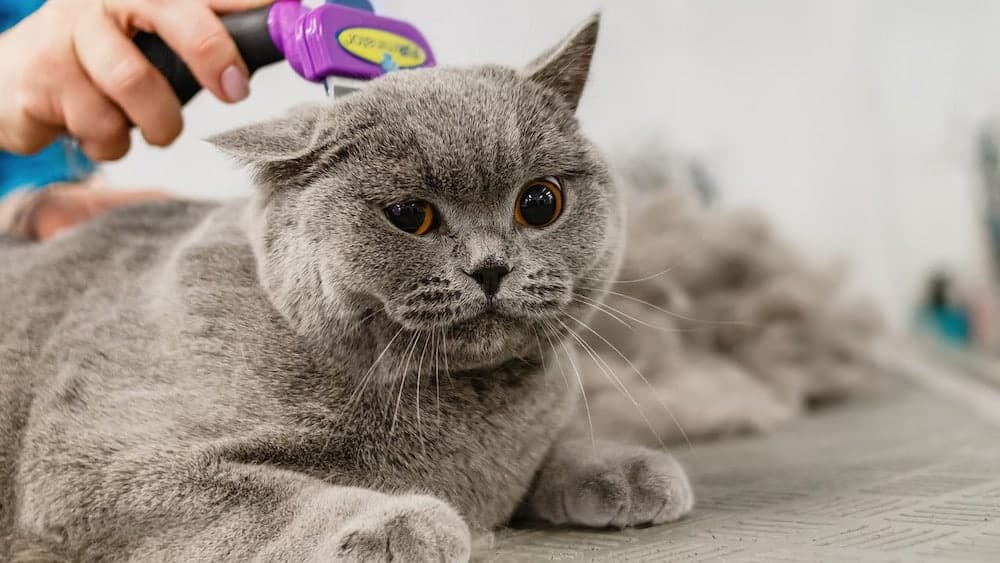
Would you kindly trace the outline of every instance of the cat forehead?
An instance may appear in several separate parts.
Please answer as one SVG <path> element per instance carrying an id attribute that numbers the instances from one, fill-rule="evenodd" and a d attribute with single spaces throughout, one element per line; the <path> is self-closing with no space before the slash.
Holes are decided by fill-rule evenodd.
<path id="1" fill-rule="evenodd" d="M 576 123 L 574 115 L 558 102 L 555 95 L 526 80 L 510 68 L 484 66 L 467 69 L 438 68 L 396 72 L 375 81 L 354 100 L 347 99 L 344 109 L 350 114 L 351 120 L 368 126 L 377 125 L 383 130 L 393 133 L 408 129 L 430 136 L 439 135 L 458 141 L 468 142 L 478 138 L 501 137 L 514 131 L 529 134 L 539 130 L 575 131 Z"/>
<path id="2" fill-rule="evenodd" d="M 468 70 L 438 69 L 400 72 L 375 82 L 367 89 L 344 100 L 338 135 L 342 146 L 358 148 L 346 152 L 355 157 L 356 164 L 367 164 L 375 175 L 396 176 L 397 183 L 416 180 L 442 188 L 490 183 L 500 176 L 516 180 L 530 174 L 549 175 L 586 168 L 589 164 L 588 143 L 580 136 L 574 116 L 550 94 L 525 80 L 511 69 L 481 67 Z"/>

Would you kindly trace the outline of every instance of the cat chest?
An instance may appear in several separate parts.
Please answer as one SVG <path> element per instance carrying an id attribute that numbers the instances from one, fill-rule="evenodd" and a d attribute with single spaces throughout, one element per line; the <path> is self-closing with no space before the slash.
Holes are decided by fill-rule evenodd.
<path id="1" fill-rule="evenodd" d="M 398 411 L 393 403 L 385 405 L 384 413 L 374 409 L 363 419 L 344 422 L 338 427 L 313 435 L 307 442 L 323 479 L 331 483 L 370 488 L 389 493 L 419 492 L 433 495 L 448 501 L 476 526 L 494 527 L 507 521 L 530 486 L 537 470 L 564 426 L 570 406 L 560 392 L 539 393 L 496 410 L 476 409 L 444 400 L 439 404 L 432 398 L 419 407 L 401 400 Z"/>

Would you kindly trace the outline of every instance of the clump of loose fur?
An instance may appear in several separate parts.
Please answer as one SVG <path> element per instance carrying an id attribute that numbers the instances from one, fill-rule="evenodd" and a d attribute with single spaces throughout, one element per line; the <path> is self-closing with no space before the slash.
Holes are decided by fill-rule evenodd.
<path id="1" fill-rule="evenodd" d="M 810 404 L 842 398 L 862 389 L 878 373 L 874 347 L 882 326 L 874 305 L 848 300 L 836 275 L 813 268 L 789 246 L 781 241 L 758 213 L 710 209 L 689 194 L 660 184 L 634 186 L 638 193 L 654 194 L 632 215 L 622 272 L 607 294 L 583 339 L 591 350 L 579 352 L 596 432 L 600 435 L 629 436 L 636 441 L 655 444 L 657 439 L 650 427 L 664 440 L 716 436 L 740 432 L 767 430 L 795 416 Z"/>

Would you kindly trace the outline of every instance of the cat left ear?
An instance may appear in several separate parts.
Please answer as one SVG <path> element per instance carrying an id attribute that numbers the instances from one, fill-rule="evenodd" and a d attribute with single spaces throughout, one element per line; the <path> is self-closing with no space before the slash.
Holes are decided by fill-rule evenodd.
<path id="1" fill-rule="evenodd" d="M 322 108 L 315 105 L 296 108 L 283 117 L 248 125 L 209 137 L 207 140 L 226 153 L 246 165 L 255 165 L 259 167 L 300 158 L 309 154 L 318 143 L 319 128 L 317 124 L 322 114 Z"/>
<path id="2" fill-rule="evenodd" d="M 543 85 L 559 94 L 569 105 L 572 110 L 576 110 L 587 80 L 593 54 L 597 41 L 600 19 L 600 14 L 596 12 L 557 45 L 544 53 L 529 64 L 526 70 L 528 79 Z"/>

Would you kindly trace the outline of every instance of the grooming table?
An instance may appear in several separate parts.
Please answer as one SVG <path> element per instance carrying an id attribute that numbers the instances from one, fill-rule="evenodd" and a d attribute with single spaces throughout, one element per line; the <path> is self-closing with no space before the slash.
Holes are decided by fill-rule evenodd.
<path id="1" fill-rule="evenodd" d="M 697 501 L 694 512 L 678 523 L 623 531 L 549 530 L 505 530 L 497 534 L 493 547 L 477 554 L 477 561 L 710 561 L 747 562 L 866 561 L 877 562 L 1000 561 L 1000 388 L 925 359 L 900 362 L 893 370 L 909 377 L 892 377 L 888 388 L 874 395 L 816 412 L 770 434 L 673 448 L 675 455 L 685 464 L 694 483 Z"/>

